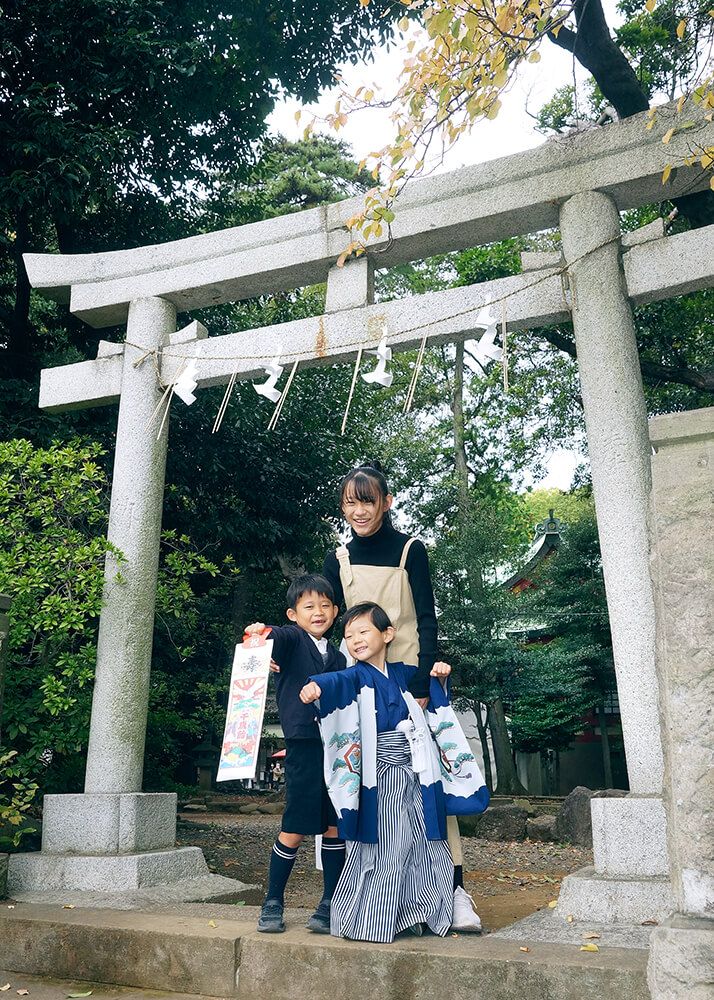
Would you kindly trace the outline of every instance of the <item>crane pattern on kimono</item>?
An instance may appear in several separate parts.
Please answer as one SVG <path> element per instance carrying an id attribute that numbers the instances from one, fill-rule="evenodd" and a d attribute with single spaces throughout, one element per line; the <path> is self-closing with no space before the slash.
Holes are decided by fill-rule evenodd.
<path id="1" fill-rule="evenodd" d="M 453 728 L 453 723 L 448 721 L 442 721 L 433 732 L 433 736 L 438 748 L 439 762 L 441 773 L 447 781 L 453 781 L 453 776 L 460 775 L 461 769 L 466 762 L 475 761 L 475 756 L 469 752 L 461 752 L 452 761 L 447 752 L 458 748 L 458 744 L 451 742 L 440 742 L 439 738 L 444 731 Z M 464 777 L 471 777 L 467 773 Z"/>

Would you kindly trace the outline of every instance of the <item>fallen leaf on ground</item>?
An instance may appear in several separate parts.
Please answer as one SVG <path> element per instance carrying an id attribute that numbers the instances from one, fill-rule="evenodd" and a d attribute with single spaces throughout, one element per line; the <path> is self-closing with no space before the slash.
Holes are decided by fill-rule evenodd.
<path id="1" fill-rule="evenodd" d="M 10 989 L 11 987 L 11 983 L 7 983 L 1 987 L 0 988 L 0 992 L 4 992 Z"/>
<path id="2" fill-rule="evenodd" d="M 91 996 L 94 991 L 90 990 L 86 992 L 76 992 L 70 993 L 66 995 L 69 1000 L 77 1000 L 77 998 L 85 998 Z"/>
<path id="3" fill-rule="evenodd" d="M 593 952 L 598 952 L 599 948 L 597 944 L 591 943 L 580 946 L 580 951 Z"/>
<path id="4" fill-rule="evenodd" d="M 601 938 L 601 934 L 597 933 L 582 934 L 584 940 L 596 940 Z"/>
<path id="5" fill-rule="evenodd" d="M 530 948 L 525 946 L 522 946 L 518 949 L 522 952 L 529 952 L 530 950 Z"/>
<path id="6" fill-rule="evenodd" d="M 20 996 L 25 996 L 29 995 L 30 990 L 24 989 L 19 989 L 15 992 Z"/>
<path id="7" fill-rule="evenodd" d="M 211 920 L 208 922 L 208 926 L 213 927 L 213 928 L 217 927 L 217 923 L 213 920 Z"/>
<path id="8" fill-rule="evenodd" d="M 15 905 L 14 904 L 10 904 L 6 907 L 9 909 L 14 909 L 15 907 Z"/>
<path id="9" fill-rule="evenodd" d="M 650 919 L 642 921 L 641 925 L 644 926 L 656 926 L 658 925 L 658 921 Z"/>
<path id="10" fill-rule="evenodd" d="M 557 900 L 553 900 L 548 902 L 548 907 L 551 908 L 555 908 L 557 905 Z"/>
<path id="11" fill-rule="evenodd" d="M 566 919 L 568 923 L 573 923 L 574 919 L 574 917 L 572 914 L 568 914 L 570 915 L 567 915 Z"/>
<path id="12" fill-rule="evenodd" d="M 71 909 L 75 908 L 75 904 L 63 904 L 62 908 L 65 909 Z"/>

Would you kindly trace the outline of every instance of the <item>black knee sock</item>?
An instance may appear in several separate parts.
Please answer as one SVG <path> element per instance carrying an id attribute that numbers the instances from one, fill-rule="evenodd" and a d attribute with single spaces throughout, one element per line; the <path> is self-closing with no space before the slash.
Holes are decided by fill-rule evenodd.
<path id="1" fill-rule="evenodd" d="M 454 891 L 457 888 L 464 888 L 463 875 L 463 868 L 460 864 L 459 866 L 454 866 Z"/>
<path id="2" fill-rule="evenodd" d="M 284 891 L 295 861 L 298 849 L 289 847 L 276 840 L 271 852 L 269 872 L 269 883 L 265 899 L 276 899 L 284 904 Z"/>
<path id="3" fill-rule="evenodd" d="M 321 859 L 323 868 L 324 886 L 323 901 L 327 902 L 331 899 L 344 866 L 346 853 L 344 840 L 337 838 L 322 837 Z"/>

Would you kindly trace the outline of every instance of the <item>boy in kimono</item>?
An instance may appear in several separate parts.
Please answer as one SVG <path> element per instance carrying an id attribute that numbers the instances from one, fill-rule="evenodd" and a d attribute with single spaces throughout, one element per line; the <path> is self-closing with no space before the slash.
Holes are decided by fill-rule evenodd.
<path id="1" fill-rule="evenodd" d="M 343 617 L 345 643 L 356 664 L 342 672 L 311 677 L 299 696 L 306 705 L 314 703 L 320 716 L 330 791 L 338 816 L 338 830 L 349 843 L 348 859 L 331 903 L 331 934 L 355 940 L 388 943 L 403 930 L 420 936 L 424 927 L 444 937 L 452 923 L 453 892 L 453 865 L 446 837 L 446 815 L 479 813 L 488 805 L 488 791 L 449 701 L 447 682 L 450 665 L 437 661 L 431 669 L 431 694 L 426 716 L 407 688 L 417 667 L 387 660 L 388 647 L 396 631 L 383 608 L 370 601 L 352 607 Z"/>
<path id="2" fill-rule="evenodd" d="M 287 592 L 287 614 L 290 624 L 271 627 L 278 712 L 286 743 L 285 772 L 286 803 L 281 823 L 281 829 L 271 851 L 268 886 L 256 929 L 265 933 L 284 932 L 284 892 L 301 842 L 306 835 L 323 835 L 321 856 L 324 880 L 323 896 L 306 926 L 316 933 L 330 933 L 330 901 L 345 862 L 345 842 L 338 837 L 336 814 L 328 795 L 323 774 L 323 748 L 314 710 L 300 701 L 299 692 L 311 676 L 344 669 L 345 657 L 325 637 L 338 613 L 331 584 L 321 575 L 305 574 L 292 581 Z M 244 630 L 249 634 L 262 632 L 266 626 L 258 621 Z"/>

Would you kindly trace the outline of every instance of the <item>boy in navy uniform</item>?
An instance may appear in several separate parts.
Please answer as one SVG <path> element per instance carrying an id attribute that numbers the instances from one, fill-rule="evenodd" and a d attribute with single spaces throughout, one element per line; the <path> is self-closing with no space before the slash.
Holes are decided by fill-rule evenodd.
<path id="1" fill-rule="evenodd" d="M 332 585 L 321 575 L 305 574 L 292 581 L 287 592 L 287 616 L 291 624 L 283 626 L 271 626 L 272 654 L 275 665 L 277 707 L 286 745 L 285 772 L 286 804 L 281 823 L 281 830 L 271 852 L 268 888 L 256 929 L 268 933 L 284 932 L 284 891 L 300 845 L 305 835 L 323 834 L 321 853 L 324 879 L 324 895 L 306 925 L 313 932 L 328 934 L 330 930 L 330 901 L 344 864 L 346 843 L 338 838 L 336 814 L 328 796 L 323 773 L 323 747 L 314 709 L 300 701 L 299 693 L 312 674 L 343 669 L 346 665 L 345 657 L 325 637 L 338 613 Z M 246 627 L 247 634 L 262 632 L 266 625 L 259 622 Z"/>

